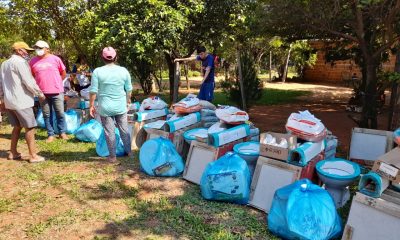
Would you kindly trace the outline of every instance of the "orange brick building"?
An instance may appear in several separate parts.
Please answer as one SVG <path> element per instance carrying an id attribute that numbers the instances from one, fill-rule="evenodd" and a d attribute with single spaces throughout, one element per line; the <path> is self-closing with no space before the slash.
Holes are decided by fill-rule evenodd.
<path id="1" fill-rule="evenodd" d="M 310 41 L 309 43 L 313 48 L 317 50 L 317 59 L 316 63 L 313 67 L 305 69 L 304 74 L 304 80 L 312 82 L 342 82 L 350 79 L 355 72 L 360 80 L 362 75 L 360 69 L 358 65 L 352 60 L 336 61 L 332 64 L 330 62 L 326 62 L 325 55 L 325 50 L 329 43 L 321 41 Z M 389 61 L 382 64 L 383 69 L 386 71 L 393 71 L 395 63 L 395 55 L 390 55 Z"/>

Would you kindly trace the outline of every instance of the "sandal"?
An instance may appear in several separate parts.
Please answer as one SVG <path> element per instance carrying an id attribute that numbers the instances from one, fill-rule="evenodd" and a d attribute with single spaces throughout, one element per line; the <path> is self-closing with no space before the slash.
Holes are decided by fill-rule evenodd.
<path id="1" fill-rule="evenodd" d="M 22 158 L 22 154 L 20 153 L 19 152 L 16 156 L 10 157 L 8 155 L 7 160 L 21 160 Z"/>
<path id="2" fill-rule="evenodd" d="M 45 158 L 41 156 L 37 155 L 36 158 L 30 159 L 29 158 L 29 163 L 37 163 L 45 161 Z"/>

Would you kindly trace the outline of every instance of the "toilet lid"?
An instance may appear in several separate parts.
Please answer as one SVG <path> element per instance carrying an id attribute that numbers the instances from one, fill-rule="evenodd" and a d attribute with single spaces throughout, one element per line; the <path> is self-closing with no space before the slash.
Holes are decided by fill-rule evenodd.
<path id="1" fill-rule="evenodd" d="M 330 178 L 347 180 L 355 178 L 359 176 L 360 174 L 360 169 L 359 165 L 353 162 L 343 159 L 337 158 L 335 158 L 331 160 L 324 160 L 317 163 L 316 168 L 317 172 L 322 175 Z"/>
<path id="2" fill-rule="evenodd" d="M 258 156 L 260 151 L 260 146 L 259 142 L 251 141 L 252 142 L 247 142 L 236 144 L 233 149 L 235 153 L 250 156 Z"/>

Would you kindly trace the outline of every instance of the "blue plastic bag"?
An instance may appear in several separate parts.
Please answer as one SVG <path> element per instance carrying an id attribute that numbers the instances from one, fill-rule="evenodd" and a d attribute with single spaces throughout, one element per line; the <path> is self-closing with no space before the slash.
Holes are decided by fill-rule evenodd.
<path id="1" fill-rule="evenodd" d="M 82 141 L 87 142 L 98 142 L 96 141 L 100 138 L 101 132 L 102 134 L 103 129 L 102 125 L 96 120 L 95 119 L 91 119 L 91 120 L 82 125 L 77 129 L 75 133 L 74 133 L 76 138 Z"/>
<path id="2" fill-rule="evenodd" d="M 174 145 L 170 140 L 160 137 L 161 138 L 151 139 L 145 142 L 142 146 L 140 150 L 139 157 L 141 167 L 144 172 L 148 175 L 153 176 L 168 177 L 180 175 L 184 169 L 184 163 L 181 157 L 176 150 Z"/>
<path id="3" fill-rule="evenodd" d="M 209 163 L 203 173 L 200 184 L 202 196 L 208 200 L 212 200 L 223 201 L 241 204 L 247 204 L 250 193 L 250 184 L 251 180 L 250 175 L 250 171 L 245 160 L 244 160 L 235 153 L 229 152 L 216 161 Z"/>
<path id="4" fill-rule="evenodd" d="M 110 155 L 108 147 L 106 142 L 104 129 L 103 129 L 99 138 L 96 143 L 96 153 L 101 157 L 107 157 Z M 126 154 L 124 148 L 124 147 L 118 128 L 115 128 L 116 146 L 116 156 L 123 156 Z"/>
<path id="5" fill-rule="evenodd" d="M 76 130 L 80 127 L 81 119 L 81 115 L 76 111 L 72 109 L 70 109 L 64 113 L 65 125 L 65 133 L 68 134 L 74 134 Z M 53 127 L 55 134 L 60 134 L 60 132 L 57 125 L 57 121 L 55 111 L 53 114 L 53 119 L 52 124 L 53 122 Z"/>
<path id="6" fill-rule="evenodd" d="M 72 134 L 79 128 L 81 121 L 81 117 L 79 113 L 72 109 L 70 109 L 64 113 L 65 121 L 65 129 L 67 134 Z M 37 114 L 36 120 L 38 127 L 42 128 L 46 128 L 42 110 L 40 108 Z M 60 133 L 57 125 L 57 121 L 55 112 L 53 109 L 53 113 L 50 115 L 51 121 L 55 134 L 59 134 Z"/>
<path id="7" fill-rule="evenodd" d="M 42 128 L 46 128 L 44 119 L 42 110 L 40 107 L 37 113 L 36 120 L 38 127 Z"/>
<path id="8" fill-rule="evenodd" d="M 268 215 L 268 226 L 270 231 L 280 237 L 286 239 L 300 239 L 315 240 L 330 239 L 340 236 L 342 229 L 341 220 L 337 213 L 334 201 L 327 191 L 318 186 L 313 184 L 307 179 L 301 179 L 292 184 L 279 189 L 275 193 L 270 212 Z"/>
<path id="9" fill-rule="evenodd" d="M 400 145 L 400 128 L 397 128 L 399 129 L 395 130 L 393 134 L 395 143 L 398 145 Z"/>

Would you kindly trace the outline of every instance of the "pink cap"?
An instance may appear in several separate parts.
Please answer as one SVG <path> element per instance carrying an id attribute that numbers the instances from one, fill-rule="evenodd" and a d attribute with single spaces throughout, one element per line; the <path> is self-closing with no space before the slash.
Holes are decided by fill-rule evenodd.
<path id="1" fill-rule="evenodd" d="M 112 60 L 116 57 L 117 53 L 116 55 L 116 50 L 112 47 L 105 47 L 102 52 L 102 57 L 105 59 L 110 60 Z"/>

